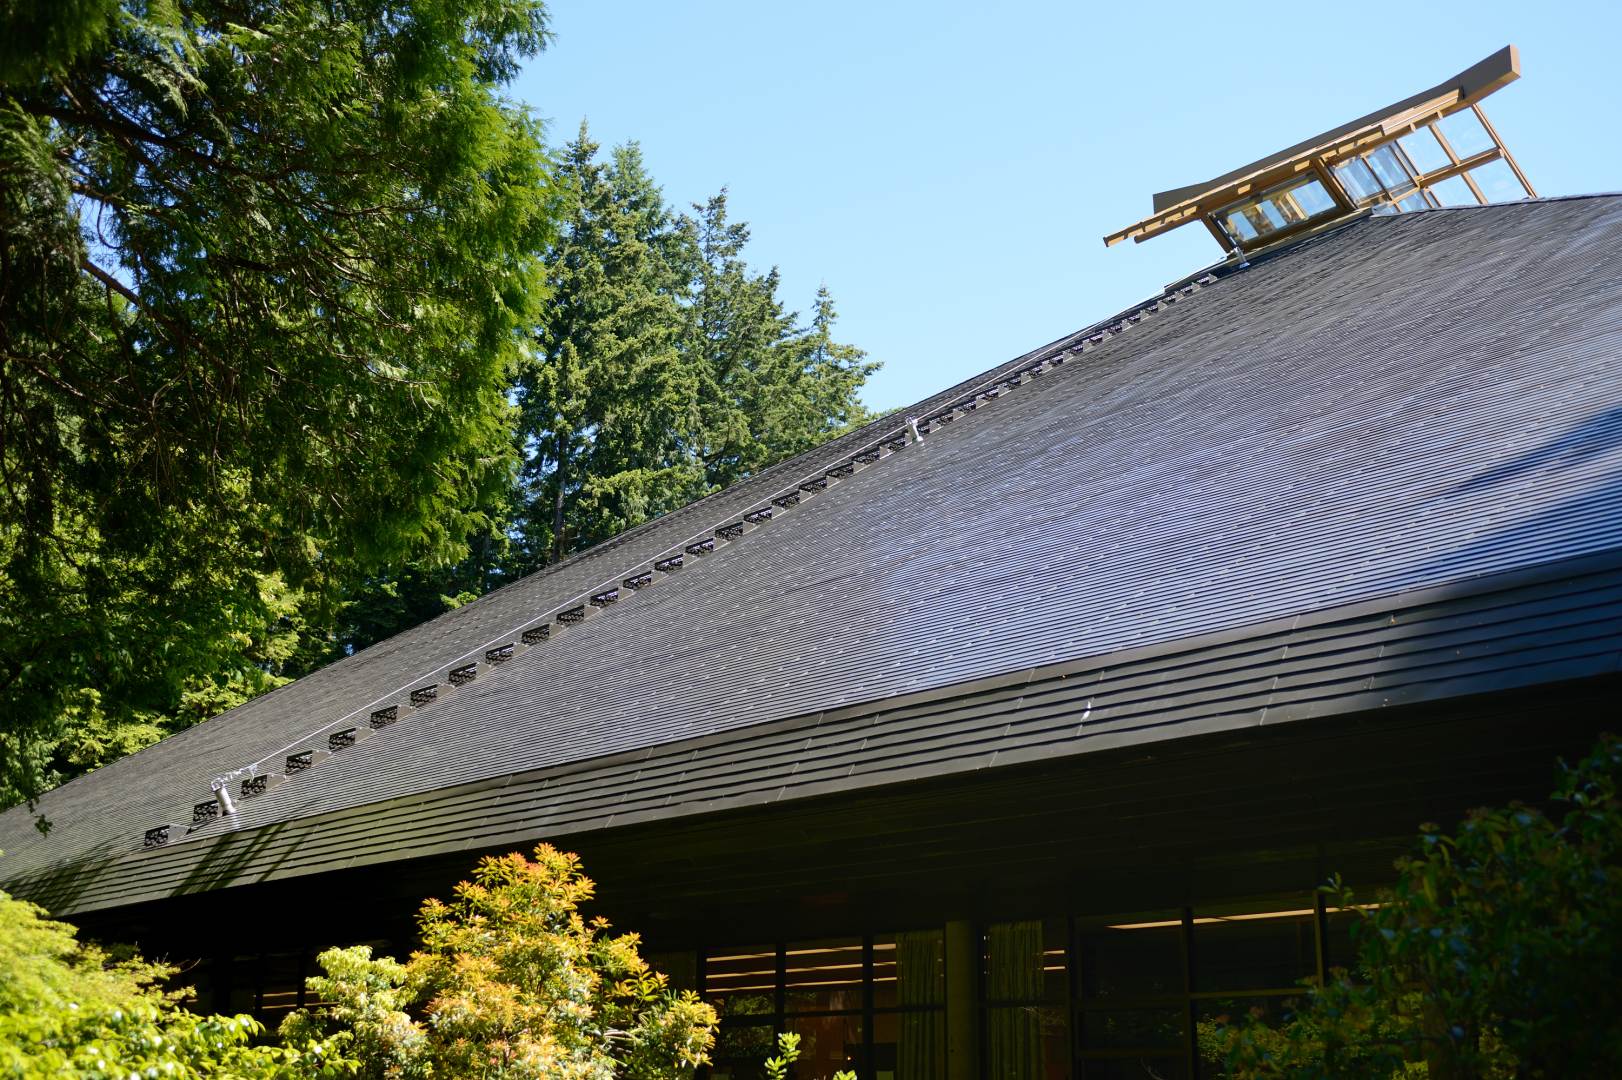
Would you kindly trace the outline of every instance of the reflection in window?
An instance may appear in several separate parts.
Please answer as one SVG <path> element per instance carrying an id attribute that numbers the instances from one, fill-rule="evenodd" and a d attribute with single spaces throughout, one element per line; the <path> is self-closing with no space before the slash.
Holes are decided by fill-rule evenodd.
<path id="1" fill-rule="evenodd" d="M 1428 173 L 1447 167 L 1451 161 L 1431 130 L 1427 125 L 1400 137 L 1397 141 L 1420 173 Z"/>
<path id="2" fill-rule="evenodd" d="M 1184 1080 L 1189 1076 L 1184 1058 L 1156 1057 L 1133 1056 L 1083 1061 L 1082 1080 Z"/>
<path id="3" fill-rule="evenodd" d="M 1170 911 L 1112 919 L 1104 924 L 1078 924 L 1077 934 L 1082 994 L 1086 999 L 1106 1002 L 1180 995 L 1185 991 L 1181 914 Z"/>
<path id="4" fill-rule="evenodd" d="M 861 1014 L 788 1017 L 785 1022 L 785 1030 L 800 1035 L 800 1056 L 794 1068 L 795 1076 L 819 1079 L 830 1077 L 840 1070 L 856 1070 L 860 1068 L 864 1044 Z"/>
<path id="5" fill-rule="evenodd" d="M 1084 1047 L 1088 1050 L 1103 1050 L 1176 1051 L 1183 1046 L 1185 1010 L 1180 1006 L 1169 1008 L 1131 1009 L 1085 1009 L 1081 1015 L 1081 1033 Z"/>
<path id="6" fill-rule="evenodd" d="M 941 1011 L 928 1012 L 878 1012 L 874 1014 L 873 1073 L 875 1080 L 942 1080 L 945 1076 L 945 1021 Z"/>
<path id="7" fill-rule="evenodd" d="M 985 934 L 986 1057 L 989 1076 L 1001 1080 L 1061 1080 L 1069 1075 L 1068 1028 L 1063 1004 L 1068 986 L 1063 926 L 1047 927 L 1035 920 L 992 925 Z"/>
<path id="8" fill-rule="evenodd" d="M 1220 1067 L 1224 1060 L 1222 1028 L 1253 1020 L 1275 1029 L 1289 1022 L 1309 1001 L 1304 995 L 1261 997 L 1241 997 L 1201 1000 L 1196 1009 L 1197 1044 L 1201 1057 L 1206 1064 L 1201 1074 L 1214 1073 L 1221 1076 Z"/>
<path id="9" fill-rule="evenodd" d="M 776 1033 L 791 1032 L 801 1035 L 800 1057 L 793 1074 L 799 1077 L 827 1077 L 847 1068 L 873 1080 L 944 1080 L 946 1032 L 944 934 L 940 929 L 864 938 L 846 938 L 724 949 L 703 958 L 704 993 L 723 1016 L 710 1075 L 717 1080 L 752 1080 L 763 1075 L 763 1060 L 773 1055 Z"/>
<path id="10" fill-rule="evenodd" d="M 776 1026 L 768 1023 L 745 1026 L 723 1024 L 711 1056 L 714 1063 L 710 1071 L 710 1080 L 760 1080 L 765 1076 L 763 1061 L 775 1054 Z"/>
<path id="11" fill-rule="evenodd" d="M 1496 144 L 1472 109 L 1468 109 L 1452 114 L 1435 123 L 1458 157 L 1467 158 L 1494 148 Z"/>
<path id="12" fill-rule="evenodd" d="M 1349 910 L 1335 910 L 1327 913 L 1325 921 L 1325 958 L 1326 968 L 1342 968 L 1355 975 L 1358 967 L 1358 958 L 1351 928 L 1362 918 L 1357 912 Z"/>
<path id="13" fill-rule="evenodd" d="M 1413 188 L 1412 178 L 1406 166 L 1390 145 L 1383 145 L 1366 155 L 1366 160 L 1372 170 L 1387 190 L 1396 195 Z"/>
<path id="14" fill-rule="evenodd" d="M 692 990 L 696 988 L 696 968 L 697 958 L 695 952 L 686 951 L 682 952 L 648 954 L 646 958 L 654 970 L 666 975 L 669 988 L 673 990 Z"/>
<path id="15" fill-rule="evenodd" d="M 262 1022 L 273 1030 L 279 1025 L 282 1017 L 302 1004 L 305 974 L 303 957 L 299 952 L 263 955 L 258 966 L 260 980 L 257 1012 Z"/>
<path id="16" fill-rule="evenodd" d="M 1271 190 L 1257 197 L 1220 211 L 1218 216 L 1231 237 L 1247 243 L 1329 212 L 1335 208 L 1335 202 L 1321 182 L 1314 178 L 1296 181 Z"/>
<path id="17" fill-rule="evenodd" d="M 1187 1008 L 1183 919 L 1179 911 L 1161 911 L 1077 921 L 1076 941 L 1080 996 L 1076 1018 L 1084 1077 L 1180 1077 L 1186 1075 Z"/>
<path id="18" fill-rule="evenodd" d="M 705 990 L 707 998 L 722 1017 L 770 1014 L 776 1011 L 777 952 L 774 946 L 755 946 L 733 949 L 705 958 Z"/>
<path id="19" fill-rule="evenodd" d="M 1360 202 L 1383 195 L 1384 189 L 1366 162 L 1359 158 L 1351 158 L 1335 165 L 1334 169 L 1336 177 L 1350 196 Z"/>
<path id="20" fill-rule="evenodd" d="M 791 1013 L 860 1010 L 863 1006 L 862 993 L 864 964 L 862 943 L 858 938 L 793 945 L 785 950 L 785 1010 Z"/>
<path id="21" fill-rule="evenodd" d="M 1469 206 L 1478 205 L 1478 201 L 1465 180 L 1460 176 L 1453 176 L 1430 185 L 1428 189 L 1432 197 L 1442 206 Z"/>
<path id="22" fill-rule="evenodd" d="M 227 1006 L 225 1011 L 233 1015 L 253 1012 L 257 1006 L 258 982 L 257 955 L 240 955 L 233 957 L 231 967 L 231 982 L 226 998 Z"/>
<path id="23" fill-rule="evenodd" d="M 1192 945 L 1195 990 L 1203 991 L 1229 991 L 1292 987 L 1302 979 L 1317 974 L 1315 918 L 1310 901 L 1281 910 L 1274 904 L 1254 905 L 1198 911 L 1194 921 Z"/>
<path id="24" fill-rule="evenodd" d="M 1527 193 L 1507 161 L 1497 159 L 1469 171 L 1469 175 L 1489 203 L 1514 201 L 1527 197 Z"/>

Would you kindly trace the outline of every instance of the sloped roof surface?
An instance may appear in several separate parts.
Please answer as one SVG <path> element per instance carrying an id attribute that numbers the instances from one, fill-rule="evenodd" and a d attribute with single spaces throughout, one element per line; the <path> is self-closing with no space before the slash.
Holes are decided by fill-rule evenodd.
<path id="1" fill-rule="evenodd" d="M 1361 221 L 1225 278 L 906 448 L 646 590 L 258 798 L 246 800 L 224 828 L 247 829 L 435 788 L 598 757 L 1052 663 L 1093 656 L 1622 547 L 1622 196 L 1426 212 Z M 867 435 L 824 448 L 422 626 L 48 794 L 39 805 L 55 826 L 41 838 L 23 807 L 0 816 L 0 879 L 91 855 L 138 851 L 143 829 L 187 818 L 212 777 L 303 743 L 301 737 L 551 612 L 582 591 L 626 573 L 705 527 L 754 508 L 795 478 L 846 460 Z M 921 416 L 961 393 L 957 388 L 916 409 Z"/>

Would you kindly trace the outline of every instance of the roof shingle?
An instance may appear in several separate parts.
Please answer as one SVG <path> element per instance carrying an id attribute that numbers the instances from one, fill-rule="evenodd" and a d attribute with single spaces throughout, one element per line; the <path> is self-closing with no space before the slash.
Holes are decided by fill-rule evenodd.
<path id="1" fill-rule="evenodd" d="M 872 466 L 550 641 L 516 655 L 435 703 L 342 750 L 198 834 L 249 829 L 455 785 L 634 751 L 1006 673 L 1112 653 L 1622 547 L 1622 198 L 1596 196 L 1362 220 L 1227 277 Z M 47 794 L 39 806 L 55 826 L 41 838 L 22 807 L 0 816 L 0 879 L 92 855 L 138 852 L 146 828 L 188 817 L 213 776 L 304 746 L 302 737 L 421 679 L 647 562 L 708 526 L 756 508 L 792 480 L 844 462 L 880 434 L 878 427 L 789 462 Z M 995 370 L 991 382 L 1085 340 L 1091 330 Z M 966 383 L 902 415 L 926 416 L 969 391 Z"/>

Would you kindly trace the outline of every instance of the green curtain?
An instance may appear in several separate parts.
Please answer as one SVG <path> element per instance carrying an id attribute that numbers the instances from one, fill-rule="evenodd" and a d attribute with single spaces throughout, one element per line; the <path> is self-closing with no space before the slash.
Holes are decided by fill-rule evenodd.
<path id="1" fill-rule="evenodd" d="M 1039 920 L 993 925 L 987 931 L 988 962 L 986 991 L 988 1005 L 986 1030 L 989 1071 L 992 1080 L 1039 1080 L 1043 1071 L 1040 1012 L 1035 1004 L 1043 998 L 1043 927 Z M 1022 1003 L 998 1008 L 998 1002 Z"/>
<path id="2" fill-rule="evenodd" d="M 896 942 L 897 1003 L 904 1009 L 929 1009 L 925 1011 L 903 1012 L 900 1017 L 897 1051 L 897 1080 L 941 1080 L 944 1076 L 944 1048 L 943 935 L 939 930 L 897 934 Z"/>

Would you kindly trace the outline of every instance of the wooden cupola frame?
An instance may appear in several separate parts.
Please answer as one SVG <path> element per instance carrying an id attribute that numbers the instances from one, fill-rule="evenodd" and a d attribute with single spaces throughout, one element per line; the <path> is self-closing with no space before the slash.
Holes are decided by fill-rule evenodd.
<path id="1" fill-rule="evenodd" d="M 1226 252 L 1250 253 L 1315 230 L 1359 212 L 1396 213 L 1439 206 L 1485 204 L 1537 195 L 1481 108 L 1479 101 L 1520 77 L 1518 49 L 1511 44 L 1450 79 L 1392 105 L 1208 181 L 1154 194 L 1152 215 L 1103 239 L 1107 247 L 1129 238 L 1137 243 L 1200 219 Z"/>

